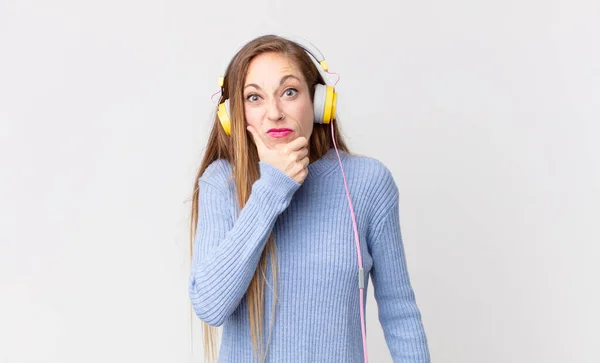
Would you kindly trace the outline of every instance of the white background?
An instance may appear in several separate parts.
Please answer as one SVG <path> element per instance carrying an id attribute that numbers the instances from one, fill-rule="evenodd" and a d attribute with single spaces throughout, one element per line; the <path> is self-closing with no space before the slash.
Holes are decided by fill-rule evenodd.
<path id="1" fill-rule="evenodd" d="M 202 362 L 201 351 L 192 356 L 190 344 L 190 312 L 187 292 L 189 248 L 187 224 L 194 175 L 200 161 L 214 109 L 209 96 L 217 90 L 216 80 L 231 56 L 245 42 L 264 33 L 294 33 L 311 40 L 326 56 L 332 71 L 342 74 L 338 84 L 340 125 L 352 151 L 380 159 L 392 170 L 400 189 L 403 236 L 412 279 L 434 362 L 463 363 L 600 362 L 597 344 L 600 319 L 599 279 L 600 131 L 600 7 L 596 1 L 571 0 L 367 2 L 183 1 L 0 1 L 0 363 L 51 362 Z M 392 362 L 378 320 L 376 303 L 369 288 L 369 350 L 371 362 Z M 200 332 L 196 329 L 195 347 L 200 348 Z"/>

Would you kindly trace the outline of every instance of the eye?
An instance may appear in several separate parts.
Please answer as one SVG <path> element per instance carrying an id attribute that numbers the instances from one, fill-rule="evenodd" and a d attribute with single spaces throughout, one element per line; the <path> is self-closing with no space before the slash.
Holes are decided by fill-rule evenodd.
<path id="1" fill-rule="evenodd" d="M 250 102 L 254 102 L 258 101 L 259 96 L 256 94 L 250 94 L 246 96 L 246 100 Z"/>
<path id="2" fill-rule="evenodd" d="M 284 92 L 284 94 L 288 97 L 294 97 L 298 92 L 298 90 L 294 88 L 287 88 Z"/>

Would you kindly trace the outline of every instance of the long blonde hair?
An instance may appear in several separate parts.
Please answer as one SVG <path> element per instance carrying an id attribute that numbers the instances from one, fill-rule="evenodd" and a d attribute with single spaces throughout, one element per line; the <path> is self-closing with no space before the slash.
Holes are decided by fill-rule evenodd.
<path id="1" fill-rule="evenodd" d="M 228 136 L 224 131 L 216 114 L 207 145 L 206 150 L 194 181 L 190 222 L 190 257 L 193 253 L 193 247 L 199 215 L 198 204 L 199 189 L 198 184 L 200 178 L 211 163 L 219 159 L 227 159 L 232 166 L 233 174 L 240 210 L 244 207 L 250 195 L 252 184 L 259 178 L 258 155 L 255 145 L 246 129 L 243 105 L 243 88 L 249 65 L 255 56 L 267 52 L 276 52 L 286 56 L 297 65 L 303 74 L 313 99 L 315 83 L 325 84 L 324 80 L 310 57 L 301 46 L 285 38 L 274 35 L 263 35 L 245 44 L 232 59 L 227 68 L 222 91 L 222 99 L 229 98 L 230 104 L 231 134 Z M 266 352 L 262 346 L 266 277 L 266 269 L 267 257 L 270 257 L 273 277 L 273 304 L 267 349 L 274 320 L 277 291 L 277 263 L 276 258 L 277 250 L 272 232 L 268 239 L 257 268 L 246 293 L 248 307 L 250 331 L 255 358 L 266 359 Z M 324 124 L 315 124 L 309 140 L 310 162 L 317 160 L 333 147 L 330 125 Z M 205 361 L 215 362 L 218 357 L 216 342 L 217 328 L 202 322 L 203 329 Z M 335 120 L 334 127 L 337 148 L 348 153 L 348 149 Z"/>

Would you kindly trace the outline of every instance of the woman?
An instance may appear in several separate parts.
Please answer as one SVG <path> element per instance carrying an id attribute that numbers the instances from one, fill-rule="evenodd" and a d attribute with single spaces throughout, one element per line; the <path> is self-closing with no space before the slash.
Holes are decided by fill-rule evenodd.
<path id="1" fill-rule="evenodd" d="M 191 231 L 192 262 L 189 292 L 194 311 L 203 322 L 205 355 L 214 361 L 216 326 L 224 326 L 218 362 L 367 362 L 364 308 L 370 273 L 387 344 L 395 362 L 430 362 L 427 341 L 407 271 L 399 224 L 398 189 L 389 170 L 376 159 L 350 154 L 336 124 L 335 113 L 336 94 L 313 62 L 312 57 L 328 70 L 321 54 L 312 45 L 268 34 L 250 41 L 234 56 L 221 80 L 222 99 L 194 185 Z"/>

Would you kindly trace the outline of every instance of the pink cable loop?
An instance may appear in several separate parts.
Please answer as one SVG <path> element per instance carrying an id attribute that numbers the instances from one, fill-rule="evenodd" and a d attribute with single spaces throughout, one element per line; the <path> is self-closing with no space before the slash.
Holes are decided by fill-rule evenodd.
<path id="1" fill-rule="evenodd" d="M 325 71 L 329 74 L 333 74 L 337 76 L 337 79 L 335 83 L 334 82 L 334 87 L 336 86 L 339 81 L 341 77 L 338 73 L 335 72 Z"/>
<path id="2" fill-rule="evenodd" d="M 210 98 L 211 100 L 211 102 L 215 103 L 215 101 L 213 99 L 215 95 L 221 92 L 220 88 L 218 91 L 212 94 Z"/>

